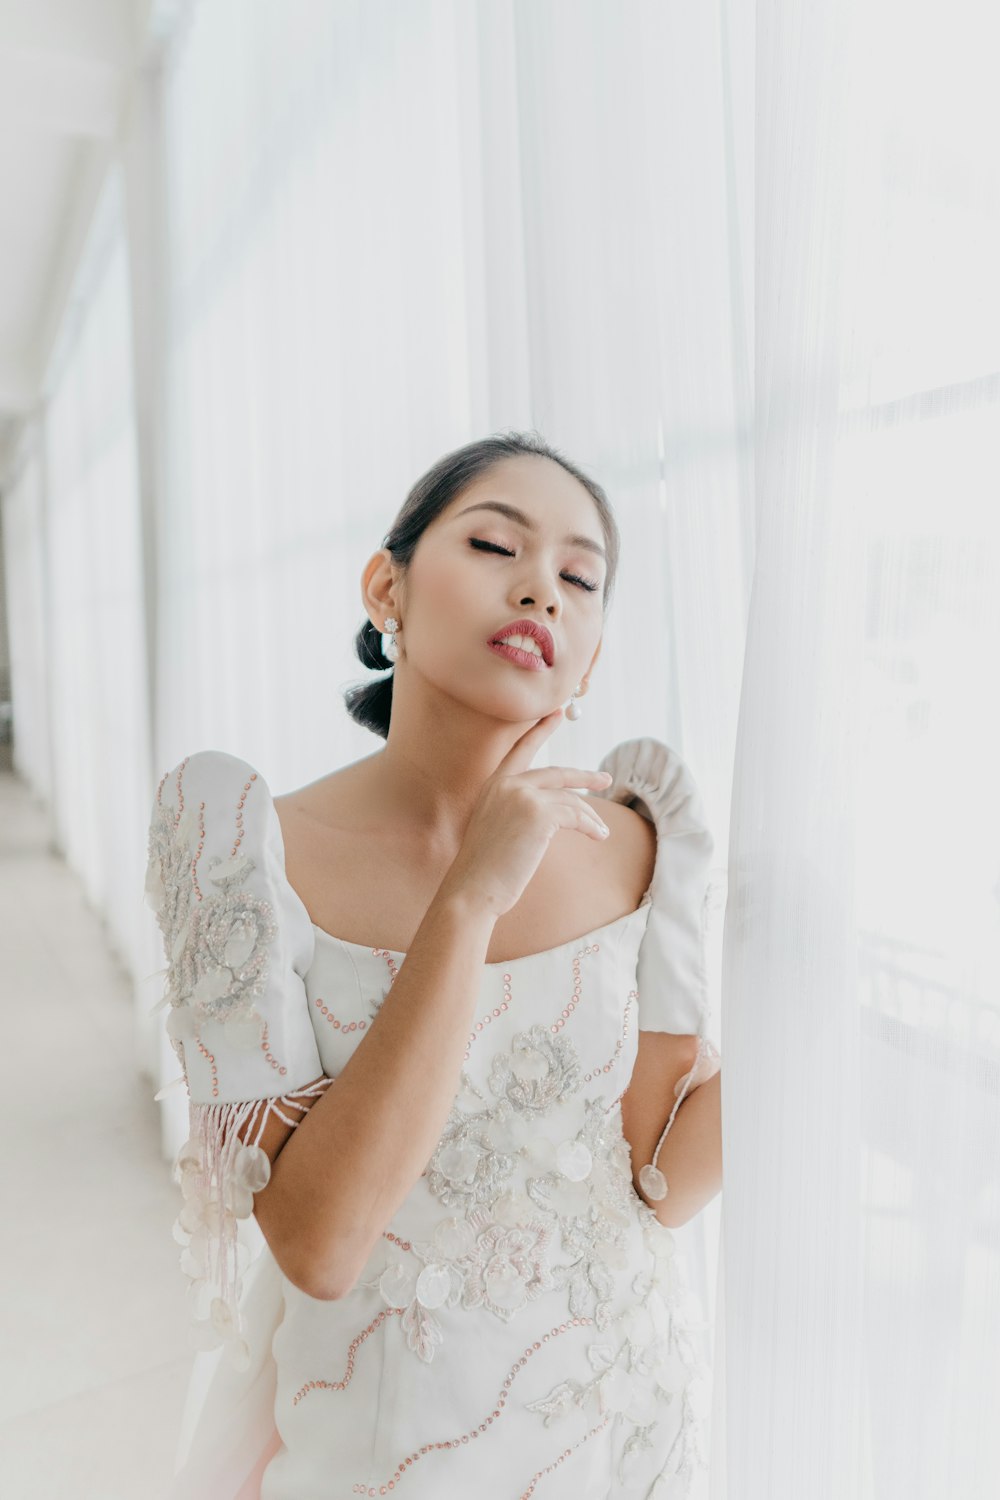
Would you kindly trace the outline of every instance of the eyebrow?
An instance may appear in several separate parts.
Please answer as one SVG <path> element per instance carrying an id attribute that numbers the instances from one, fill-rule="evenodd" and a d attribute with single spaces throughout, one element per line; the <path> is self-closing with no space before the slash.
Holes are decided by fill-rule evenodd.
<path id="1" fill-rule="evenodd" d="M 532 531 L 538 531 L 537 524 L 523 511 L 509 503 L 498 501 L 483 501 L 468 507 L 458 514 L 462 516 L 477 510 L 490 510 L 501 514 Z M 564 537 L 564 542 L 596 554 L 607 562 L 605 549 L 587 535 L 575 534 Z"/>

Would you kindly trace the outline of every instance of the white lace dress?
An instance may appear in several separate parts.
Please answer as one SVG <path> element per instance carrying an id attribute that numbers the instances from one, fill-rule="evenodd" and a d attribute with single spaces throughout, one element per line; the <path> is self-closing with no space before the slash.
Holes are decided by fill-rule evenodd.
<path id="1" fill-rule="evenodd" d="M 191 1387 L 175 1496 L 198 1500 L 322 1500 L 398 1494 L 402 1500 L 609 1500 L 613 1496 L 681 1500 L 702 1493 L 707 1457 L 708 1371 L 696 1352 L 703 1315 L 686 1284 L 674 1238 L 635 1191 L 619 1105 L 632 1071 L 640 1028 L 698 1035 L 699 1062 L 678 1093 L 711 1068 L 704 944 L 712 847 L 697 789 L 679 756 L 646 737 L 617 745 L 601 763 L 615 778 L 604 796 L 636 805 L 657 827 L 658 849 L 653 883 L 637 910 L 556 948 L 484 967 L 453 1106 L 433 1157 L 384 1232 L 350 1294 L 332 1302 L 311 1299 L 283 1276 L 252 1219 L 252 1194 L 268 1180 L 268 1158 L 253 1144 L 272 1109 L 297 1123 L 296 1098 L 329 1087 L 374 1021 L 406 955 L 342 940 L 316 928 L 285 876 L 280 826 L 266 783 L 245 761 L 215 750 L 190 755 L 161 781 L 151 819 L 147 892 L 165 934 L 169 1034 L 185 1071 L 193 1128 L 175 1168 L 184 1199 L 177 1227 L 201 1348 Z"/>

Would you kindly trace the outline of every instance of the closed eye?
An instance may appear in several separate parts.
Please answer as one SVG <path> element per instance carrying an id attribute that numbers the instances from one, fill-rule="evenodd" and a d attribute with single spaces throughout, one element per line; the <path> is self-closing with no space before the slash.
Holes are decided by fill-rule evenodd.
<path id="1" fill-rule="evenodd" d="M 508 549 L 480 538 L 473 537 L 469 539 L 470 546 L 477 549 L 489 551 L 512 557 L 514 553 Z M 564 573 L 560 575 L 588 592 L 596 591 L 599 585 L 578 575 Z"/>

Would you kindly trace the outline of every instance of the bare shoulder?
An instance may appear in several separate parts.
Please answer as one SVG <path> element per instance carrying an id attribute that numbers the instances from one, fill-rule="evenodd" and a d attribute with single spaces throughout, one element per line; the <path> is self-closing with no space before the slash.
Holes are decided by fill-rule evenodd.
<path id="1" fill-rule="evenodd" d="M 350 828 L 353 814 L 356 818 L 359 810 L 359 794 L 362 784 L 362 770 L 365 761 L 357 761 L 337 769 L 303 786 L 272 797 L 283 827 L 303 818 L 330 828 Z"/>
<path id="2" fill-rule="evenodd" d="M 639 905 L 652 882 L 657 846 L 657 834 L 652 824 L 632 808 L 600 797 L 586 797 L 586 801 L 609 827 L 609 836 L 602 840 L 589 837 L 583 839 L 573 830 L 561 830 L 554 842 L 560 846 L 553 863 L 552 874 L 565 890 L 576 891 L 580 904 L 590 909 L 594 923 L 606 921 Z"/>
<path id="3" fill-rule="evenodd" d="M 386 820 L 382 799 L 373 792 L 362 761 L 345 766 L 307 785 L 274 798 L 283 837 L 286 875 L 318 927 L 349 940 L 405 952 L 454 855 L 417 830 Z M 657 843 L 654 827 L 635 810 L 602 798 L 588 799 L 611 830 L 602 841 L 568 828 L 559 830 L 516 906 L 497 922 L 487 961 L 495 962 L 548 948 L 614 920 L 640 905 L 652 881 Z"/>
<path id="4" fill-rule="evenodd" d="M 273 802 L 281 827 L 286 859 L 286 870 L 294 885 L 298 876 L 303 876 L 307 887 L 312 885 L 312 876 L 357 857 L 359 843 L 379 839 L 379 811 L 370 807 L 358 772 L 361 762 L 355 762 L 331 772 L 306 785 L 275 796 Z"/>
<path id="5" fill-rule="evenodd" d="M 367 942 L 373 915 L 380 911 L 379 870 L 387 873 L 395 869 L 390 829 L 386 829 L 380 807 L 373 805 L 357 769 L 364 762 L 354 762 L 273 799 L 282 834 L 285 875 L 316 925 L 329 932 Z M 397 934 L 394 928 L 384 939 L 391 947 Z"/>
<path id="6" fill-rule="evenodd" d="M 652 881 L 657 849 L 657 834 L 653 824 L 634 809 L 620 803 L 601 798 L 593 798 L 595 809 L 610 829 L 609 837 L 598 847 L 605 860 L 608 879 L 623 888 L 635 891 L 635 904 L 638 905 Z"/>

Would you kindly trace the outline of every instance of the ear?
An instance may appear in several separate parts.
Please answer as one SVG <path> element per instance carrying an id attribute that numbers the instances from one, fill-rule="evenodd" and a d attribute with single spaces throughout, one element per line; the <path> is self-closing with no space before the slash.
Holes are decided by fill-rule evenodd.
<path id="1" fill-rule="evenodd" d="M 382 632 L 387 616 L 394 616 L 401 621 L 399 601 L 399 572 L 387 548 L 381 548 L 370 557 L 363 570 L 361 578 L 361 593 L 363 606 L 372 623 L 378 631 Z"/>

